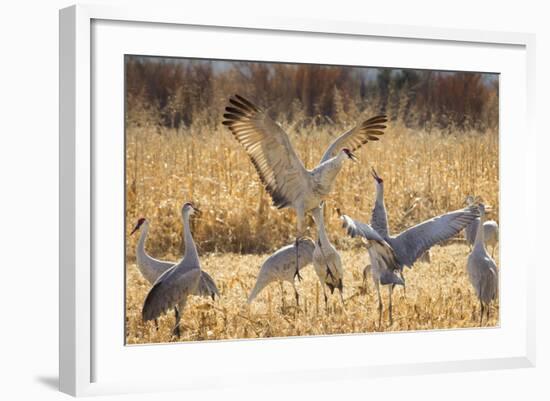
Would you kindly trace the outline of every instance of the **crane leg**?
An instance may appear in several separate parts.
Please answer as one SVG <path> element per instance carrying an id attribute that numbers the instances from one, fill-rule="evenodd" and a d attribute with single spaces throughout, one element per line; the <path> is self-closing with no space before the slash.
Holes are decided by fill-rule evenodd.
<path id="1" fill-rule="evenodd" d="M 294 276 L 295 279 L 297 277 L 299 281 L 302 281 L 302 277 L 299 272 L 299 241 L 302 237 L 303 233 L 303 227 L 305 220 L 305 214 L 302 209 L 297 209 L 297 233 L 295 241 L 296 259 L 296 268 Z"/>
<path id="2" fill-rule="evenodd" d="M 321 285 L 322 291 L 323 289 L 323 293 L 325 304 L 325 310 L 327 314 L 328 312 L 328 298 L 327 296 L 324 282 L 320 279 Z"/>
<path id="3" fill-rule="evenodd" d="M 392 299 L 393 285 L 390 285 L 389 288 L 389 316 L 390 326 L 393 325 L 392 308 Z"/>
<path id="4" fill-rule="evenodd" d="M 154 322 L 156 330 L 157 331 L 159 330 L 159 326 L 158 319 L 154 319 Z"/>
<path id="5" fill-rule="evenodd" d="M 302 276 L 300 275 L 299 268 L 299 248 L 298 250 L 299 245 L 299 241 L 301 237 L 297 236 L 295 240 L 296 260 L 296 268 L 294 276 L 294 278 L 298 278 L 298 281 L 302 281 Z"/>
<path id="6" fill-rule="evenodd" d="M 174 309 L 176 321 L 175 324 L 173 331 L 173 335 L 178 338 L 180 338 L 181 334 L 180 329 L 180 315 L 179 310 L 176 306 Z"/>
<path id="7" fill-rule="evenodd" d="M 339 288 L 339 293 L 343 309 L 345 310 L 345 302 L 343 296 L 343 289 L 341 288 Z"/>
<path id="8" fill-rule="evenodd" d="M 406 298 L 406 284 L 403 272 L 403 270 L 400 270 L 399 272 L 401 279 L 402 279 L 404 284 L 403 285 L 403 293 Z"/>
<path id="9" fill-rule="evenodd" d="M 383 306 L 380 291 L 380 284 L 378 280 L 376 280 L 375 283 L 375 287 L 377 292 L 378 300 L 378 310 L 379 314 L 378 319 L 378 324 L 379 328 L 381 328 L 382 316 Z"/>
<path id="10" fill-rule="evenodd" d="M 480 320 L 479 325 L 482 326 L 483 315 L 484 311 L 484 305 L 482 301 L 480 299 Z"/>
<path id="11" fill-rule="evenodd" d="M 294 281 L 293 280 L 292 285 L 294 290 L 296 303 L 296 306 L 299 307 L 299 294 L 296 288 Z"/>

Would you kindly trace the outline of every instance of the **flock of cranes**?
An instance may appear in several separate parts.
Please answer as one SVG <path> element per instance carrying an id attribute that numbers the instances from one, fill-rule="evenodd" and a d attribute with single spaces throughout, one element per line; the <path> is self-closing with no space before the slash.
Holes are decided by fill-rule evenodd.
<path id="1" fill-rule="evenodd" d="M 324 218 L 324 204 L 330 197 L 334 181 L 346 160 L 357 161 L 354 151 L 370 141 L 377 141 L 385 131 L 386 116 L 374 116 L 337 137 L 326 150 L 318 166 L 308 171 L 296 154 L 286 133 L 267 113 L 242 96 L 236 95 L 229 100 L 223 122 L 246 151 L 274 205 L 280 209 L 290 207 L 296 211 L 297 231 L 294 243 L 281 248 L 266 259 L 261 267 L 255 284 L 248 298 L 248 303 L 253 302 L 261 291 L 272 282 L 279 282 L 284 295 L 283 282 L 289 282 L 293 287 L 297 306 L 301 300 L 294 280 L 303 280 L 300 271 L 311 263 L 321 284 L 327 311 L 327 288 L 332 295 L 337 289 L 344 310 L 344 270 L 340 254 L 327 235 Z M 396 284 L 405 287 L 404 266 L 411 268 L 416 261 L 429 255 L 430 248 L 455 236 L 465 229 L 466 240 L 473 246 L 467 261 L 467 270 L 473 287 L 480 301 L 480 325 L 485 311 L 489 315 L 488 304 L 497 297 L 498 281 L 498 270 L 492 257 L 486 252 L 486 239 L 494 248 L 498 239 L 498 227 L 495 222 L 485 222 L 485 206 L 469 196 L 465 208 L 447 213 L 422 222 L 396 235 L 390 235 L 384 197 L 384 180 L 372 169 L 376 193 L 370 224 L 360 221 L 338 211 L 344 229 L 349 236 L 362 238 L 371 263 L 363 271 L 365 278 L 370 271 L 378 297 L 378 325 L 382 324 L 383 307 L 380 286 L 388 286 L 389 320 L 392 325 L 392 292 Z M 152 286 L 145 299 L 141 315 L 144 321 L 154 320 L 171 309 L 175 311 L 174 335 L 179 337 L 181 316 L 189 296 L 220 297 L 219 291 L 212 277 L 202 269 L 189 224 L 191 216 L 200 211 L 189 201 L 182 207 L 185 253 L 183 259 L 177 263 L 154 259 L 145 252 L 145 245 L 149 224 L 145 218 L 139 219 L 132 233 L 141 230 L 136 252 L 137 266 L 145 278 Z M 315 240 L 305 237 L 305 220 L 308 213 L 314 218 L 317 236 Z"/>

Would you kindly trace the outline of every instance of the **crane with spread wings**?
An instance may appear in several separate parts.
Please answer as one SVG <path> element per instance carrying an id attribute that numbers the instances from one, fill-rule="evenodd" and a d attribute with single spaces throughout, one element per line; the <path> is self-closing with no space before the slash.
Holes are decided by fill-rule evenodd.
<path id="1" fill-rule="evenodd" d="M 286 132 L 263 110 L 239 94 L 229 98 L 229 104 L 225 109 L 223 124 L 229 128 L 235 138 L 245 149 L 274 205 L 280 209 L 289 207 L 295 209 L 297 216 L 296 255 L 298 259 L 298 239 L 304 235 L 306 214 L 315 208 L 330 195 L 335 179 L 346 160 L 358 160 L 353 152 L 369 141 L 377 141 L 386 127 L 387 118 L 383 114 L 373 117 L 361 123 L 337 137 L 328 147 L 317 166 L 311 170 L 307 170 L 297 155 Z M 295 275 L 301 280 L 297 260 Z"/>

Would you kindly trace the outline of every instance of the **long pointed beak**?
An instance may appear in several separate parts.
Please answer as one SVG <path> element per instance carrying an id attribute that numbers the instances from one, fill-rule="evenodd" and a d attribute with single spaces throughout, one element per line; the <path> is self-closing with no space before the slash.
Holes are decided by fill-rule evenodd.
<path id="1" fill-rule="evenodd" d="M 379 181 L 380 178 L 377 173 L 375 169 L 373 168 L 375 167 L 371 167 L 371 174 L 376 181 Z"/>
<path id="2" fill-rule="evenodd" d="M 349 157 L 352 161 L 357 162 L 358 160 L 357 156 L 354 153 L 350 152 L 349 155 Z"/>
<path id="3" fill-rule="evenodd" d="M 193 207 L 194 211 L 194 213 L 198 216 L 200 216 L 202 213 L 203 212 L 199 209 L 195 207 Z"/>
<path id="4" fill-rule="evenodd" d="M 132 235 L 139 229 L 140 225 L 139 224 L 135 226 L 130 235 Z"/>

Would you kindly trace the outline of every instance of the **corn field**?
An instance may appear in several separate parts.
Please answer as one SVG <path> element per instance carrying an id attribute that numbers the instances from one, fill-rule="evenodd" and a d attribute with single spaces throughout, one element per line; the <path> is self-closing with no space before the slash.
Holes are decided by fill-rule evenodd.
<path id="1" fill-rule="evenodd" d="M 368 262 L 366 250 L 359 240 L 349 238 L 342 228 L 335 209 L 368 223 L 374 203 L 375 186 L 370 171 L 373 166 L 384 181 L 384 193 L 391 233 L 395 234 L 428 218 L 464 207 L 466 195 L 476 195 L 492 208 L 489 218 L 499 222 L 499 173 L 498 114 L 494 116 L 494 104 L 498 104 L 497 90 L 482 93 L 484 104 L 476 106 L 476 98 L 459 107 L 451 102 L 447 110 L 466 110 L 460 123 L 451 112 L 433 116 L 412 106 L 412 100 L 434 101 L 430 96 L 410 98 L 409 84 L 389 83 L 384 107 L 392 117 L 380 141 L 368 143 L 356 152 L 358 163 L 346 163 L 336 178 L 332 194 L 326 204 L 325 223 L 330 240 L 343 256 L 345 310 L 336 295 L 331 296 L 326 310 L 319 281 L 310 265 L 302 271 L 304 280 L 297 285 L 302 302 L 296 308 L 292 287 L 286 282 L 282 290 L 275 282 L 267 287 L 250 306 L 246 301 L 263 261 L 275 250 L 294 241 L 296 230 L 296 214 L 292 209 L 275 210 L 245 151 L 221 123 L 224 107 L 233 87 L 229 84 L 238 78 L 234 69 L 215 79 L 200 69 L 191 75 L 211 89 L 200 96 L 195 89 L 174 94 L 164 94 L 169 101 L 160 106 L 147 98 L 144 87 L 133 81 L 128 84 L 126 131 L 126 340 L 128 344 L 153 343 L 176 341 L 171 334 L 174 321 L 173 313 L 160 317 L 158 330 L 153 323 L 141 321 L 141 309 L 150 286 L 136 267 L 135 250 L 139 234 L 129 235 L 139 218 L 145 217 L 151 223 L 145 250 L 156 259 L 178 261 L 183 255 L 181 207 L 190 200 L 203 212 L 191 219 L 191 230 L 200 255 L 202 268 L 214 278 L 222 296 L 216 301 L 191 296 L 182 315 L 182 341 L 231 339 L 473 327 L 479 327 L 479 304 L 468 278 L 465 262 L 470 251 L 461 236 L 432 248 L 431 263 L 419 262 L 405 273 L 408 287 L 394 290 L 394 322 L 389 326 L 387 311 L 387 288 L 383 287 L 384 316 L 379 326 L 376 293 L 371 279 L 363 280 L 363 268 Z M 338 78 L 336 74 L 326 114 L 317 105 L 283 99 L 290 112 L 274 116 L 288 134 L 295 150 L 307 168 L 315 167 L 330 142 L 346 130 L 379 112 L 380 108 L 349 101 L 346 86 L 337 87 Z M 451 100 L 462 96 L 465 85 L 442 78 L 435 89 L 458 93 Z M 257 73 L 245 76 L 259 79 L 244 87 L 260 93 L 270 85 L 268 77 Z M 498 301 L 492 304 L 487 326 L 498 326 Z M 316 237 L 313 221 L 308 219 L 308 235 Z M 172 88 L 173 81 L 154 83 L 161 88 Z M 384 97 L 379 93 L 376 98 L 379 103 Z"/>
<path id="2" fill-rule="evenodd" d="M 128 128 L 126 150 L 127 228 L 130 232 L 139 217 L 145 217 L 152 223 L 146 249 L 156 257 L 176 258 L 182 254 L 182 240 L 181 205 L 191 199 L 204 213 L 193 221 L 193 234 L 200 252 L 268 253 L 290 242 L 295 236 L 295 215 L 291 209 L 278 210 L 272 207 L 270 200 L 245 152 L 228 131 L 222 128 L 215 132 L 181 132 L 171 129 L 136 128 Z M 327 225 L 331 241 L 346 249 L 352 241 L 343 237 L 335 211 L 337 207 L 347 214 L 368 222 L 374 201 L 374 182 L 369 170 L 374 167 L 384 180 L 390 227 L 396 233 L 427 218 L 463 207 L 467 194 L 477 195 L 494 208 L 492 218 L 498 221 L 498 137 L 496 132 L 451 135 L 419 132 L 391 124 L 379 142 L 370 142 L 357 152 L 360 162 L 347 164 L 337 176 L 332 197 L 327 203 L 328 210 Z M 297 152 L 307 167 L 315 167 L 333 136 L 342 133 L 343 129 L 296 130 L 286 127 Z M 127 254 L 132 257 L 137 237 L 127 240 Z"/>
<path id="3" fill-rule="evenodd" d="M 435 215 L 463 207 L 465 195 L 476 194 L 493 207 L 492 219 L 498 220 L 498 138 L 495 132 L 448 135 L 412 131 L 399 126 L 389 126 L 380 142 L 368 143 L 358 154 L 360 163 L 346 165 L 337 178 L 333 195 L 328 203 L 325 218 L 330 239 L 344 256 L 346 312 L 334 298 L 326 313 L 318 280 L 310 266 L 305 273 L 299 291 L 304 300 L 302 309 L 294 308 L 292 288 L 286 283 L 286 297 L 283 305 L 279 286 L 271 284 L 250 307 L 245 302 L 262 262 L 271 252 L 294 241 L 295 218 L 293 210 L 278 210 L 273 207 L 244 151 L 227 131 L 184 133 L 169 129 L 131 128 L 127 133 L 127 233 L 131 231 L 138 217 L 147 217 L 151 223 L 146 249 L 153 257 L 176 261 L 183 253 L 181 205 L 191 199 L 203 212 L 192 220 L 193 235 L 198 247 L 203 267 L 216 281 L 222 296 L 217 302 L 193 297 L 183 314 L 184 330 L 181 340 L 248 338 L 367 332 L 383 330 L 411 330 L 444 328 L 475 327 L 478 323 L 479 306 L 466 272 L 467 246 L 458 242 L 433 248 L 432 264 L 418 263 L 407 275 L 407 293 L 397 290 L 394 297 L 394 325 L 387 327 L 387 314 L 381 328 L 377 324 L 377 302 L 372 282 L 363 282 L 362 270 L 368 261 L 364 250 L 358 242 L 346 236 L 337 217 L 336 207 L 356 218 L 369 221 L 374 199 L 374 183 L 369 171 L 372 165 L 384 179 L 390 227 L 394 233 Z M 150 285 L 141 276 L 135 265 L 136 235 L 127 238 L 127 343 L 172 342 L 173 315 L 162 317 L 158 332 L 153 324 L 141 322 L 141 308 Z M 333 134 L 329 128 L 309 132 L 295 131 L 290 128 L 292 142 L 307 166 L 314 166 Z M 498 304 L 493 309 L 489 325 L 498 325 Z M 310 220 L 310 236 L 316 236 Z"/>

